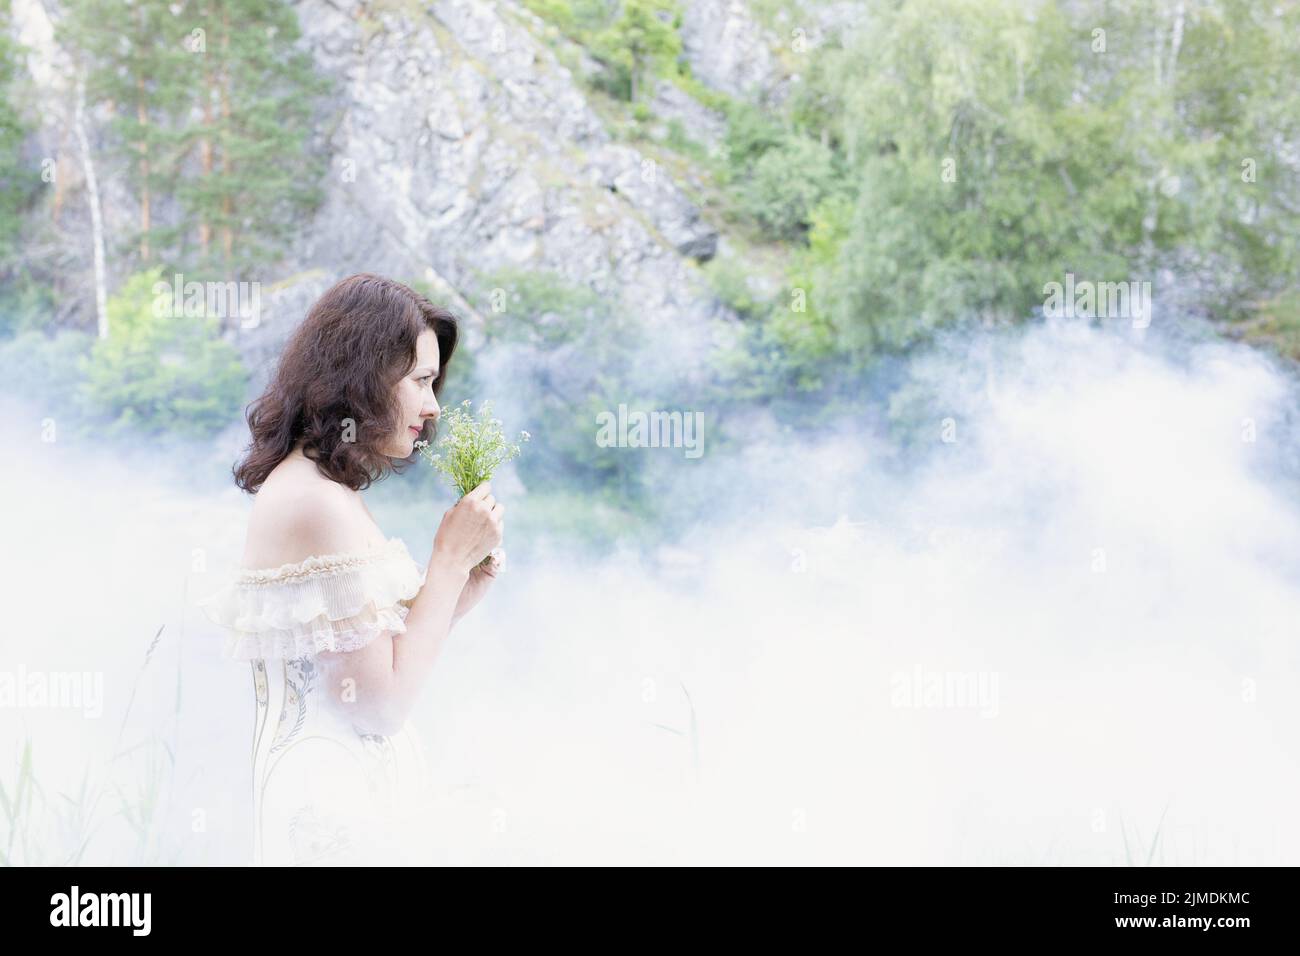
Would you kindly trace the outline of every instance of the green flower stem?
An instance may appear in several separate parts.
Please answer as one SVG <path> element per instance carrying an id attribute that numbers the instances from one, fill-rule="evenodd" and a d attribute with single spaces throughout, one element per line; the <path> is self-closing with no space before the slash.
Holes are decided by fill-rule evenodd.
<path id="1" fill-rule="evenodd" d="M 445 410 L 439 421 L 441 436 L 435 453 L 427 441 L 417 442 L 415 447 L 425 459 L 449 481 L 461 497 L 491 478 L 497 469 L 520 454 L 520 446 L 506 441 L 500 422 L 491 415 L 491 402 L 485 402 L 477 416 L 470 410 L 471 402 L 467 399 L 459 406 Z M 520 440 L 526 442 L 532 438 L 527 431 L 521 431 Z M 478 566 L 485 567 L 490 559 L 486 557 Z"/>

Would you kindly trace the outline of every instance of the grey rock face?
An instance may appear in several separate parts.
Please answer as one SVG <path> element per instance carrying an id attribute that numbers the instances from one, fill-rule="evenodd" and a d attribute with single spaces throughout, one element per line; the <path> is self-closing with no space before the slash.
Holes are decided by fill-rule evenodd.
<path id="1" fill-rule="evenodd" d="M 328 145 L 333 166 L 325 204 L 293 252 L 297 270 L 321 269 L 338 277 L 356 271 L 379 271 L 396 276 L 423 277 L 430 270 L 455 288 L 470 288 L 480 274 L 502 267 L 550 270 L 614 296 L 654 324 L 707 323 L 719 310 L 689 260 L 711 257 L 718 237 L 664 169 L 632 147 L 614 143 L 569 70 L 510 13 L 512 6 L 477 0 L 438 0 L 425 6 L 361 15 L 361 6 L 304 0 L 296 4 L 307 44 L 323 69 L 339 78 L 338 116 Z"/>
<path id="2" fill-rule="evenodd" d="M 691 65 L 693 75 L 713 88 L 738 97 L 754 96 L 771 87 L 776 69 L 771 48 L 780 40 L 757 21 L 744 0 L 694 0 L 684 4 L 681 32 L 683 50 Z"/>
<path id="3" fill-rule="evenodd" d="M 726 120 L 724 116 L 698 102 L 694 98 L 666 80 L 659 80 L 655 85 L 651 107 L 655 115 L 666 120 L 676 120 L 681 123 L 684 131 L 689 137 L 700 142 L 711 151 L 719 149 L 726 135 Z"/>
<path id="4" fill-rule="evenodd" d="M 294 5 L 303 34 L 301 44 L 337 85 L 319 118 L 314 144 L 329 161 L 322 206 L 299 230 L 284 260 L 246 278 L 263 286 L 262 321 L 256 328 L 235 330 L 237 341 L 256 368 L 263 368 L 315 296 L 331 282 L 360 270 L 431 282 L 474 329 L 479 321 L 463 297 L 485 274 L 504 267 L 552 271 L 610 298 L 674 346 L 684 369 L 697 365 L 734 315 L 714 298 L 696 265 L 714 255 L 719 236 L 666 168 L 633 146 L 616 141 L 586 98 L 582 83 L 528 27 L 535 17 L 509 0 L 435 0 L 423 3 L 298 0 Z M 722 119 L 678 92 L 659 90 L 653 96 L 677 112 L 692 135 L 706 142 L 723 134 Z M 137 213 L 123 177 L 107 170 L 103 210 L 106 229 L 127 228 Z M 58 50 L 44 43 L 36 85 L 60 105 L 68 98 Z M 90 250 L 74 229 L 66 235 L 70 276 L 88 269 Z M 18 0 L 29 34 L 42 25 L 40 0 Z M 65 109 L 45 111 L 43 136 L 58 140 Z M 79 217 L 87 204 L 79 184 L 71 182 L 67 214 Z M 110 253 L 110 293 L 130 267 Z M 103 141 L 105 118 L 97 111 L 91 140 Z"/>

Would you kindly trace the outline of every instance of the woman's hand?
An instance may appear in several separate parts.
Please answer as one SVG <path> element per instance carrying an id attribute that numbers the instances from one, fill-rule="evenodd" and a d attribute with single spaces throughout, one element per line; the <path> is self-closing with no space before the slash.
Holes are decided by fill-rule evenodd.
<path id="1" fill-rule="evenodd" d="M 453 625 L 461 619 L 481 601 L 491 587 L 497 575 L 504 568 L 505 548 L 496 548 L 489 556 L 486 563 L 473 569 L 462 590 L 452 618 Z"/>
<path id="2" fill-rule="evenodd" d="M 491 495 L 490 481 L 485 481 L 465 495 L 445 513 L 435 537 L 430 566 L 437 564 L 469 576 L 477 565 L 502 541 L 504 525 L 503 520 L 504 506 Z"/>

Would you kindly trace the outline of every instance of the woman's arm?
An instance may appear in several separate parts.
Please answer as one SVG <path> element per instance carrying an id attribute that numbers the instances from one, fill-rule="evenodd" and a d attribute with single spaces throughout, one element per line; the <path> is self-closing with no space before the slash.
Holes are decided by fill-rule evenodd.
<path id="1" fill-rule="evenodd" d="M 496 548 L 488 557 L 485 563 L 475 566 L 469 573 L 467 582 L 461 592 L 459 601 L 453 614 L 451 624 L 452 628 L 481 602 L 504 566 L 506 552 L 504 548 Z"/>
<path id="2" fill-rule="evenodd" d="M 423 583 L 406 616 L 406 634 L 385 633 L 358 651 L 323 653 L 320 657 L 337 698 L 360 731 L 388 735 L 401 729 L 452 626 L 458 602 L 475 565 L 502 540 L 504 508 L 491 497 L 489 483 L 483 483 L 446 512 L 438 531 Z"/>
<path id="3" fill-rule="evenodd" d="M 417 594 L 407 615 L 405 634 L 384 633 L 359 651 L 320 654 L 331 686 L 356 727 L 362 732 L 390 735 L 399 731 L 413 708 L 416 699 L 451 628 L 453 613 L 469 573 L 438 559 L 436 553 L 429 563 L 423 586 Z"/>

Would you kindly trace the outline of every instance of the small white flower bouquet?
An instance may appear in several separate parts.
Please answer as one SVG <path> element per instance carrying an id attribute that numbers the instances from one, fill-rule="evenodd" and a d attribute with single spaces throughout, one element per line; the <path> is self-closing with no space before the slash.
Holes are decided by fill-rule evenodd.
<path id="1" fill-rule="evenodd" d="M 467 398 L 461 405 L 444 410 L 438 422 L 440 434 L 436 453 L 427 441 L 415 442 L 415 449 L 455 487 L 461 497 L 485 481 L 490 480 L 497 469 L 520 454 L 520 445 L 507 442 L 498 419 L 492 418 L 491 401 L 485 402 L 477 416 L 470 409 L 471 402 Z M 531 437 L 527 431 L 520 431 L 519 440 L 526 443 Z"/>

